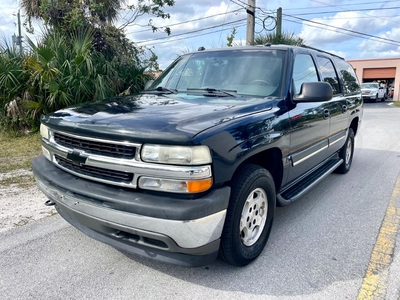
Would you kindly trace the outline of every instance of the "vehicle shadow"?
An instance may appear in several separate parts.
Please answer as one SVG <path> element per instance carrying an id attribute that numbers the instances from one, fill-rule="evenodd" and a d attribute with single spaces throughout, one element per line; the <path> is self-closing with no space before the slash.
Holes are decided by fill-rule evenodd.
<path id="1" fill-rule="evenodd" d="M 198 285 L 217 290 L 228 291 L 239 291 L 246 294 L 257 295 L 282 296 L 309 295 L 334 288 L 336 294 L 352 298 L 361 285 L 370 257 L 391 193 L 391 188 L 397 177 L 397 169 L 389 167 L 393 160 L 399 161 L 399 153 L 369 149 L 357 149 L 356 157 L 349 173 L 345 175 L 331 174 L 303 197 L 289 206 L 277 209 L 271 236 L 261 256 L 248 266 L 241 268 L 233 267 L 219 260 L 208 266 L 196 268 L 185 268 L 161 263 L 124 253 L 130 259 L 172 277 Z M 350 281 L 352 288 L 345 294 Z M 387 184 L 389 188 L 381 190 Z M 380 172 L 385 175 L 379 176 Z"/>

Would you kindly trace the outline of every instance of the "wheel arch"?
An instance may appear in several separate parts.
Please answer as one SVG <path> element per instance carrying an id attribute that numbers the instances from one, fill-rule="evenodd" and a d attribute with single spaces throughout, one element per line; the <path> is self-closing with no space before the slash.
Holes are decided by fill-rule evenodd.
<path id="1" fill-rule="evenodd" d="M 355 136 L 357 135 L 357 133 L 359 125 L 359 117 L 357 117 L 353 119 L 349 127 L 352 128 Z"/>
<path id="2" fill-rule="evenodd" d="M 276 191 L 279 190 L 282 183 L 283 174 L 282 151 L 278 148 L 271 148 L 256 154 L 248 158 L 241 163 L 236 169 L 232 178 L 234 178 L 236 173 L 240 171 L 244 165 L 249 164 L 253 164 L 261 166 L 269 171 L 274 181 Z"/>

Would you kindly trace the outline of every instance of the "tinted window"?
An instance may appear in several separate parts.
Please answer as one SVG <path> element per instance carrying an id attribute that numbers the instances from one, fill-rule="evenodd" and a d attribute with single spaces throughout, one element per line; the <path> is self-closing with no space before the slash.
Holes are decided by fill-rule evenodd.
<path id="1" fill-rule="evenodd" d="M 342 76 L 343 84 L 343 90 L 345 94 L 350 94 L 359 93 L 360 91 L 360 86 L 358 82 L 357 77 L 354 70 L 350 64 L 343 60 L 337 59 L 336 62 Z"/>
<path id="2" fill-rule="evenodd" d="M 318 77 L 314 62 L 311 56 L 307 54 L 298 54 L 295 59 L 293 71 L 293 76 L 294 90 L 296 95 L 300 92 L 301 86 L 304 82 L 319 82 Z"/>
<path id="3" fill-rule="evenodd" d="M 339 81 L 334 67 L 332 63 L 328 58 L 324 57 L 318 56 L 318 62 L 319 64 L 322 77 L 322 81 L 329 83 L 332 87 L 333 93 L 333 95 L 337 94 L 341 92 L 339 84 Z"/>

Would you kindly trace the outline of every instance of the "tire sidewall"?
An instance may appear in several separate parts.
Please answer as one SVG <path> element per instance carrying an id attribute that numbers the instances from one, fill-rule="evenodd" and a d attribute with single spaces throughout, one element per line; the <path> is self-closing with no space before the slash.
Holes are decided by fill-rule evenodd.
<path id="1" fill-rule="evenodd" d="M 344 162 L 343 163 L 345 172 L 347 172 L 350 170 L 352 163 L 354 151 L 354 132 L 350 127 L 348 137 L 344 146 L 343 147 L 341 155 L 344 160 Z M 348 145 L 351 141 L 351 153 L 350 157 L 348 161 L 346 161 L 346 153 Z"/>
<path id="2" fill-rule="evenodd" d="M 233 217 L 231 224 L 224 224 L 227 226 L 232 226 L 231 235 L 231 249 L 233 256 L 240 262 L 236 265 L 246 265 L 260 255 L 268 239 L 272 226 L 276 204 L 275 186 L 271 176 L 265 169 L 259 167 L 253 174 L 253 176 L 248 177 L 243 185 L 233 185 L 232 194 L 236 199 L 231 199 L 230 207 L 228 209 L 228 213 L 232 213 Z M 256 242 L 250 246 L 245 246 L 242 241 L 240 235 L 240 221 L 243 209 L 249 194 L 257 188 L 263 189 L 267 197 L 267 206 L 268 204 L 267 218 L 262 233 Z"/>

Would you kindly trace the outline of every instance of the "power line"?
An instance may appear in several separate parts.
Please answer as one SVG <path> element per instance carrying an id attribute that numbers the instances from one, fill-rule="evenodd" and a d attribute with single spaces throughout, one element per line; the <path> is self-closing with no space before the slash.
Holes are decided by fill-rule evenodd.
<path id="1" fill-rule="evenodd" d="M 226 21 L 226 19 L 229 7 L 230 1 L 229 3 L 228 1 L 227 6 L 226 12 L 224 18 L 224 24 Z M 222 26 L 220 33 L 219 40 L 218 38 L 219 42 L 221 39 L 223 28 Z"/>
<path id="2" fill-rule="evenodd" d="M 359 9 L 350 10 L 334 11 L 316 12 L 309 13 L 293 14 L 293 15 L 297 16 L 304 15 L 308 15 L 325 14 L 331 13 L 348 12 L 352 12 L 367 11 L 380 10 L 378 11 L 385 10 L 399 9 L 400 7 L 391 7 L 389 8 L 377 8 Z M 373 17 L 372 15 L 371 17 Z"/>
<path id="3" fill-rule="evenodd" d="M 311 0 L 311 1 L 322 4 L 333 7 L 336 7 L 341 9 L 345 9 L 346 13 L 347 11 L 344 7 L 336 5 L 333 5 L 316 0 Z M 374 18 L 376 18 L 380 19 L 394 23 L 398 23 L 390 20 L 389 20 L 386 18 L 379 16 L 374 16 Z M 371 17 L 370 15 L 357 11 L 356 13 L 358 14 L 365 15 Z"/>
<path id="4" fill-rule="evenodd" d="M 346 4 L 346 6 L 350 6 L 374 4 L 385 4 L 391 2 L 397 2 L 400 0 L 390 0 L 386 1 L 375 1 L 371 2 L 355 3 Z M 285 8 L 284 7 L 285 11 L 292 10 L 310 10 L 310 7 L 299 7 L 297 8 Z M 330 4 L 326 4 L 327 5 L 316 7 L 312 7 L 315 9 L 324 8 L 327 7 L 325 6 Z M 320 1 L 319 3 L 321 3 Z"/>
<path id="5" fill-rule="evenodd" d="M 351 17 L 345 17 L 347 16 L 339 17 L 335 16 L 329 17 L 324 17 L 324 20 L 336 20 L 347 19 L 345 20 L 354 19 L 364 19 L 377 18 L 379 17 L 368 15 L 364 15 L 366 16 L 355 17 L 357 16 Z M 383 18 L 381 19 L 383 19 L 387 21 L 388 21 L 387 19 Z M 398 23 L 397 21 L 396 23 Z"/>
<path id="6" fill-rule="evenodd" d="M 202 31 L 219 27 L 231 24 L 237 23 L 243 21 L 247 20 L 245 19 L 242 19 L 238 20 L 230 22 L 212 26 L 201 29 L 186 32 L 178 34 L 171 36 L 162 37 L 153 39 L 136 42 L 136 44 L 151 42 L 153 41 L 166 39 L 179 36 L 190 34 Z"/>
<path id="7" fill-rule="evenodd" d="M 319 25 L 321 26 L 334 28 L 340 30 L 351 33 L 353 33 L 348 35 L 350 35 L 356 36 L 353 34 L 357 34 L 357 38 L 363 36 L 373 38 L 385 43 L 399 46 L 400 42 L 398 41 L 393 40 L 380 37 L 360 32 L 343 28 L 318 22 L 310 20 L 309 20 L 291 15 L 283 14 L 285 16 L 301 20 L 307 22 Z M 317 28 L 326 29 L 326 28 L 321 27 L 317 27 Z M 341 33 L 334 30 L 329 30 L 339 33 Z M 297 22 L 294 23 L 298 23 L 302 24 L 303 23 Z M 286 21 L 290 21 L 292 20 L 288 20 Z"/>
<path id="8" fill-rule="evenodd" d="M 228 12 L 216 14 L 200 18 L 196 19 L 189 20 L 181 22 L 168 25 L 162 26 L 159 28 L 171 27 L 175 26 L 189 23 L 206 19 L 222 15 L 226 15 L 230 13 L 235 13 L 240 12 L 240 9 L 236 9 Z M 150 28 L 148 29 L 132 32 L 129 33 L 139 33 L 143 32 L 152 31 L 152 29 Z M 133 24 L 129 26 L 137 25 L 138 24 Z M 148 26 L 146 25 L 140 25 L 143 26 Z"/>
<path id="9" fill-rule="evenodd" d="M 247 4 L 243 3 L 246 5 L 244 6 L 241 4 L 240 4 L 237 2 L 233 0 L 230 0 L 230 2 L 231 2 L 243 8 L 243 9 L 247 9 Z"/>
<path id="10" fill-rule="evenodd" d="M 326 28 L 314 25 L 309 24 L 305 24 L 301 22 L 292 20 L 284 20 L 286 21 L 307 26 L 316 28 L 341 34 L 352 36 L 364 39 L 369 40 L 369 38 L 362 36 L 354 34 L 343 32 L 339 32 L 333 29 Z M 395 44 L 387 42 L 379 41 L 382 43 L 392 45 L 399 46 L 399 44 Z"/>
<path id="11" fill-rule="evenodd" d="M 236 0 L 241 3 L 247 7 L 248 6 L 253 7 L 247 3 L 244 2 L 240 0 Z M 255 5 L 254 8 L 256 8 Z"/>
<path id="12" fill-rule="evenodd" d="M 164 44 L 165 43 L 174 42 L 185 39 L 190 39 L 196 37 L 210 34 L 215 33 L 220 31 L 220 29 L 219 29 L 217 30 L 216 30 L 204 33 L 193 35 L 192 35 L 188 37 L 183 37 L 175 39 L 167 40 L 168 41 L 163 41 L 152 43 L 152 45 Z M 241 24 L 243 25 L 238 25 L 236 26 L 237 28 L 242 27 L 247 25 L 245 24 Z M 229 30 L 229 28 L 225 28 L 227 29 L 223 29 L 223 31 Z M 242 19 L 241 21 L 243 21 Z"/>

